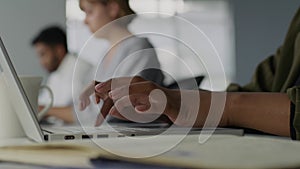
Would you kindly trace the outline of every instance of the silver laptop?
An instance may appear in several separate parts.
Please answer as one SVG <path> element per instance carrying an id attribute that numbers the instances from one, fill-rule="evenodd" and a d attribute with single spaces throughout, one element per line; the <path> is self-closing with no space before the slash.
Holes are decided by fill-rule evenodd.
<path id="1" fill-rule="evenodd" d="M 72 126 L 66 127 L 41 127 L 37 119 L 36 114 L 30 103 L 21 83 L 14 67 L 8 54 L 1 37 L 0 38 L 0 45 L 1 49 L 0 56 L 0 67 L 2 69 L 6 83 L 9 87 L 10 99 L 13 100 L 12 105 L 14 107 L 20 122 L 27 137 L 35 141 L 39 142 L 57 140 L 91 139 L 94 139 L 112 137 L 137 136 L 144 135 L 154 135 L 162 133 L 168 129 L 168 125 L 163 123 L 157 124 L 147 124 L 125 123 L 114 125 L 104 125 L 100 127 L 76 127 Z M 191 133 L 199 133 L 204 131 L 201 128 L 197 129 L 194 128 L 191 130 L 188 128 L 175 127 L 166 134 L 184 134 L 188 132 Z M 243 129 L 238 129 L 218 128 L 213 133 L 226 134 L 243 135 Z"/>

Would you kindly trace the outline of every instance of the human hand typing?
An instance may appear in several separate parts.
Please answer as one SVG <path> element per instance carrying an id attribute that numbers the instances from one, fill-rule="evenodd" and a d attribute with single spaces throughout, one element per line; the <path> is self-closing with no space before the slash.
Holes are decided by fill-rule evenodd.
<path id="1" fill-rule="evenodd" d="M 199 97 L 199 90 L 189 91 L 172 90 L 161 87 L 151 81 L 147 81 L 140 77 L 132 77 L 130 78 L 115 78 L 102 83 L 100 83 L 95 86 L 96 98 L 99 102 L 101 98 L 104 102 L 103 106 L 99 114 L 96 122 L 96 126 L 100 125 L 108 114 L 118 118 L 138 122 L 151 122 L 150 120 L 154 121 L 153 117 L 157 118 L 162 115 L 166 115 L 171 121 L 177 124 L 187 126 L 193 126 L 196 119 L 199 107 L 197 105 L 192 103 L 198 99 L 194 99 L 195 96 Z M 181 97 L 182 97 L 186 100 L 182 102 Z M 183 110 L 183 115 L 178 113 Z"/>
<path id="2" fill-rule="evenodd" d="M 79 110 L 81 111 L 85 110 L 88 105 L 89 107 L 91 100 L 90 102 L 90 97 L 95 91 L 95 81 L 93 81 L 87 86 L 86 87 L 80 95 L 79 98 Z"/>

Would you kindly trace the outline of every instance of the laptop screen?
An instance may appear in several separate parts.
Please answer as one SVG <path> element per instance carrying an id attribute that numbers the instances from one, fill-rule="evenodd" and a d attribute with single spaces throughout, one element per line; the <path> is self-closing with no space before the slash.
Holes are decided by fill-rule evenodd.
<path id="1" fill-rule="evenodd" d="M 3 73 L 6 85 L 8 90 L 9 96 L 10 101 L 13 107 L 26 134 L 29 138 L 34 140 L 35 141 L 40 142 L 44 141 L 42 131 L 40 127 L 37 119 L 33 109 L 26 95 L 22 85 L 18 77 L 15 69 L 12 63 L 7 51 L 1 38 L 0 36 L 0 45 L 1 49 L 0 56 L 0 69 Z"/>

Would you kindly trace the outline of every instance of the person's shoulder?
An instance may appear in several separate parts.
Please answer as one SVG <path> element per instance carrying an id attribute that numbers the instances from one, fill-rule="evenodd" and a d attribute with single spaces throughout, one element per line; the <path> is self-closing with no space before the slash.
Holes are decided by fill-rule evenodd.
<path id="1" fill-rule="evenodd" d="M 67 53 L 66 58 L 69 62 L 70 64 L 72 62 L 74 64 L 79 64 L 92 66 L 92 64 L 85 60 L 79 57 L 74 54 L 68 54 Z"/>
<path id="2" fill-rule="evenodd" d="M 67 54 L 65 57 L 64 66 L 62 66 L 65 72 L 69 72 L 67 73 L 69 74 L 74 71 L 79 72 L 88 72 L 93 70 L 94 68 L 94 66 L 92 64 L 85 60 L 79 57 L 78 57 L 74 54 Z"/>
<path id="3" fill-rule="evenodd" d="M 69 53 L 67 54 L 66 54 L 63 60 L 63 62 L 65 62 L 69 64 L 72 63 L 72 64 L 76 62 L 77 57 L 74 55 Z"/>
<path id="4" fill-rule="evenodd" d="M 130 37 L 125 40 L 126 44 L 132 46 L 130 47 L 143 48 L 153 48 L 153 46 L 149 40 L 149 39 L 145 37 L 132 36 Z"/>

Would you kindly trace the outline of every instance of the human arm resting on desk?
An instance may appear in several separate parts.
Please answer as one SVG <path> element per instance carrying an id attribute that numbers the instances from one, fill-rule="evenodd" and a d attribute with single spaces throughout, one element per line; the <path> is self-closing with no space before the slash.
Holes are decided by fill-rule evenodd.
<path id="1" fill-rule="evenodd" d="M 133 79 L 123 78 L 112 79 L 96 86 L 96 96 L 104 100 L 104 104 L 107 103 L 101 111 L 102 115 L 98 118 L 104 117 L 108 114 L 121 118 L 126 118 L 120 112 L 130 105 L 133 105 L 136 111 L 135 114 L 147 114 L 156 113 L 162 105 L 164 108 L 162 113 L 168 116 L 170 120 L 171 120 L 178 125 L 187 126 L 202 127 L 204 124 L 208 114 L 211 104 L 211 95 L 221 95 L 227 94 L 223 115 L 218 125 L 223 127 L 230 126 L 246 127 L 262 131 L 267 133 L 285 136 L 290 136 L 290 101 L 287 94 L 279 93 L 265 93 L 261 92 L 255 93 L 233 93 L 190 90 L 172 90 L 161 87 L 151 82 L 143 80 L 139 77 L 134 77 Z M 194 98 L 195 95 L 200 96 L 200 101 Z M 149 94 L 153 91 L 158 91 L 156 97 L 155 93 Z M 184 96 L 188 100 L 183 100 L 180 98 Z M 98 125 L 99 125 L 103 119 L 98 120 Z M 111 88 L 112 84 L 114 84 L 113 91 Z M 128 81 L 132 81 L 129 86 Z"/>

